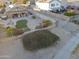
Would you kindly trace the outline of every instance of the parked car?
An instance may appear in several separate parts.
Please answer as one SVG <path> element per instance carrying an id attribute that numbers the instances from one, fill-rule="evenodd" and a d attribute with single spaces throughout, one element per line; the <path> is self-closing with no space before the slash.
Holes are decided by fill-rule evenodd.
<path id="1" fill-rule="evenodd" d="M 33 15 L 33 13 L 29 11 L 28 10 L 28 14 Z"/>
<path id="2" fill-rule="evenodd" d="M 7 20 L 8 17 L 6 16 L 1 16 L 0 18 L 3 20 Z"/>
<path id="3" fill-rule="evenodd" d="M 57 13 L 62 13 L 66 11 L 66 7 L 65 9 L 64 6 L 60 6 L 62 7 L 58 9 L 54 9 L 50 11 L 52 12 Z"/>

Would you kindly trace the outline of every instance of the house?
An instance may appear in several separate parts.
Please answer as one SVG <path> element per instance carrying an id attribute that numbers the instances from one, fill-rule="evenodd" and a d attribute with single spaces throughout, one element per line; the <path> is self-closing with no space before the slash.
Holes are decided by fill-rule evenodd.
<path id="1" fill-rule="evenodd" d="M 37 1 L 36 2 L 36 7 L 42 10 L 59 10 L 59 11 L 63 8 L 61 7 L 62 5 L 60 0 L 39 0 Z"/>
<path id="2" fill-rule="evenodd" d="M 56 10 L 60 11 L 62 8 L 62 6 L 61 1 L 53 0 L 55 1 L 50 1 L 49 4 L 50 11 L 51 10 L 55 11 Z"/>
<path id="3" fill-rule="evenodd" d="M 27 15 L 27 7 L 23 5 L 17 4 L 19 5 L 15 4 L 13 5 L 8 6 L 6 12 L 5 10 L 5 15 L 9 18 L 15 18 L 22 17 Z"/>

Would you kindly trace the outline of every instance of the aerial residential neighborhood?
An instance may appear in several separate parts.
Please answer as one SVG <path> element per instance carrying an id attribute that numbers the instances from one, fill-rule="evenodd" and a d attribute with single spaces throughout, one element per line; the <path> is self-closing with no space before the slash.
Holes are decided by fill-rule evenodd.
<path id="1" fill-rule="evenodd" d="M 0 59 L 79 59 L 79 0 L 0 0 Z"/>

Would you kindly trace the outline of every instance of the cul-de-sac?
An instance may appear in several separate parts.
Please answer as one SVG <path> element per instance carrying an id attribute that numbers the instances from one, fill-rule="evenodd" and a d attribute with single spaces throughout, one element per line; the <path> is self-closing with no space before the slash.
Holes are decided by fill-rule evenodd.
<path id="1" fill-rule="evenodd" d="M 0 59 L 79 59 L 79 0 L 0 0 Z"/>

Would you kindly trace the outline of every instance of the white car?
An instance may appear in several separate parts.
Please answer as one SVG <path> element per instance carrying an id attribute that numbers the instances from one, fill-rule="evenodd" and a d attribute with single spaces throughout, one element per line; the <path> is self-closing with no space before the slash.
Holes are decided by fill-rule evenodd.
<path id="1" fill-rule="evenodd" d="M 60 1 L 51 1 L 49 5 L 50 7 L 50 11 L 57 12 L 59 12 L 65 10 L 64 5 L 63 7 Z"/>

